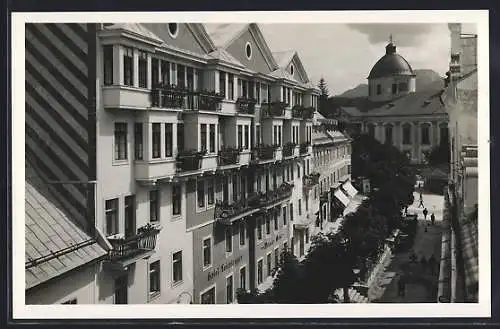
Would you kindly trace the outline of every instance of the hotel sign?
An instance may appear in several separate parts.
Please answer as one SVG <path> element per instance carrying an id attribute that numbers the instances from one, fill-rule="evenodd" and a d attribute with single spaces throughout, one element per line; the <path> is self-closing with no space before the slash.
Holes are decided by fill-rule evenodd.
<path id="1" fill-rule="evenodd" d="M 261 245 L 261 249 L 266 249 L 271 246 L 275 244 L 274 243 L 279 241 L 284 237 L 280 234 L 275 237 L 275 238 L 267 240 Z"/>
<path id="2" fill-rule="evenodd" d="M 240 263 L 243 258 L 241 254 L 240 256 L 229 261 L 223 264 L 217 266 L 210 270 L 208 274 L 208 281 L 210 281 L 226 271 Z"/>

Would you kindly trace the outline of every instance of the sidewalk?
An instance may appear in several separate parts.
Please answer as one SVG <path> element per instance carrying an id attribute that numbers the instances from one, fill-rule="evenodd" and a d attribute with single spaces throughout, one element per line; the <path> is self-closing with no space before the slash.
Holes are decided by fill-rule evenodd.
<path id="1" fill-rule="evenodd" d="M 424 221 L 422 212 L 424 208 L 418 208 L 419 200 L 419 194 L 415 193 L 415 203 L 408 208 L 408 213 L 413 213 L 418 215 L 418 228 L 414 243 L 413 248 L 418 258 L 418 264 L 409 264 L 410 251 L 393 254 L 386 262 L 384 270 L 374 284 L 369 290 L 368 296 L 372 303 L 411 303 L 436 302 L 435 295 L 437 290 L 438 270 L 436 270 L 432 276 L 429 272 L 424 273 L 419 262 L 423 255 L 427 260 L 433 253 L 438 263 L 441 255 L 441 247 L 442 217 L 444 202 L 443 196 L 435 195 L 423 195 L 424 205 L 428 209 L 429 213 L 427 219 L 433 211 L 436 217 L 436 222 L 434 226 L 430 226 L 430 220 Z M 398 296 L 397 275 L 405 273 L 411 278 L 410 282 L 406 284 L 406 292 L 404 297 Z M 427 232 L 424 231 L 427 226 Z"/>

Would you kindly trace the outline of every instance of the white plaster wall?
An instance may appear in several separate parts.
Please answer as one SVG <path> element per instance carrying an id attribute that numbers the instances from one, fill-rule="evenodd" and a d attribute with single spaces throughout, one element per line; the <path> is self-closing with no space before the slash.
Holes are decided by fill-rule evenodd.
<path id="1" fill-rule="evenodd" d="M 385 77 L 374 79 L 369 80 L 369 88 L 371 89 L 371 93 L 370 100 L 375 101 L 385 101 L 416 91 L 415 77 L 404 75 L 403 76 Z M 406 82 L 408 85 L 408 92 L 399 92 L 395 94 L 392 93 L 392 84 L 394 83 L 398 84 L 401 82 Z M 378 84 L 380 84 L 382 93 L 379 95 L 376 94 Z"/>

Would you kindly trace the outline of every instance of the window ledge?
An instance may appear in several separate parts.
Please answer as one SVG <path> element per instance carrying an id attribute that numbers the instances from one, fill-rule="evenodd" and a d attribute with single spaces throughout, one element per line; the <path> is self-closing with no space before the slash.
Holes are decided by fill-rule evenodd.
<path id="1" fill-rule="evenodd" d="M 151 91 L 151 89 L 139 87 L 124 85 L 104 85 L 103 88 L 104 90 L 108 89 L 112 90 L 113 89 L 127 90 L 140 92 L 145 93 L 150 93 Z"/>
<path id="2" fill-rule="evenodd" d="M 166 163 L 174 162 L 176 161 L 174 157 L 170 157 L 166 158 L 156 158 L 148 160 L 140 160 L 144 163 L 149 164 Z"/>
<path id="3" fill-rule="evenodd" d="M 129 160 L 127 159 L 123 160 L 113 160 L 112 165 L 115 166 L 124 166 L 129 165 Z"/>
<path id="4" fill-rule="evenodd" d="M 156 291 L 158 292 L 152 292 L 154 293 L 149 292 L 148 301 L 149 302 L 151 302 L 157 300 L 161 295 L 161 291 Z"/>
<path id="5" fill-rule="evenodd" d="M 210 264 L 210 265 L 203 267 L 202 268 L 202 272 L 204 272 L 208 270 L 212 269 L 213 265 L 214 264 Z"/>
<path id="6" fill-rule="evenodd" d="M 177 215 L 172 215 L 171 222 L 175 222 L 178 221 L 182 219 L 182 214 L 175 214 Z"/>
<path id="7" fill-rule="evenodd" d="M 172 286 L 170 287 L 175 288 L 183 284 L 183 280 L 178 280 L 180 281 L 174 282 L 170 285 Z"/>

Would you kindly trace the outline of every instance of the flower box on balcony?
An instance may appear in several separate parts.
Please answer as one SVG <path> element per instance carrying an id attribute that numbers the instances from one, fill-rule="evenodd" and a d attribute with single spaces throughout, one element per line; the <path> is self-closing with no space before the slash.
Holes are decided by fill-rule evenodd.
<path id="1" fill-rule="evenodd" d="M 302 105 L 295 105 L 292 109 L 292 117 L 295 118 L 302 118 L 302 112 L 304 108 Z"/>
<path id="2" fill-rule="evenodd" d="M 308 153 L 309 142 L 305 142 L 300 144 L 300 154 L 304 154 Z"/>
<path id="3" fill-rule="evenodd" d="M 239 161 L 240 154 L 241 152 L 241 148 L 224 148 L 219 151 L 218 160 L 218 162 L 219 166 L 223 166 L 237 164 Z"/>
<path id="4" fill-rule="evenodd" d="M 238 113 L 253 114 L 255 113 L 255 104 L 257 103 L 256 99 L 243 97 L 239 97 L 236 102 L 237 108 Z"/>
<path id="5" fill-rule="evenodd" d="M 270 103 L 266 103 L 262 104 L 261 116 L 264 117 L 279 117 L 284 116 L 284 111 L 288 104 L 283 102 L 274 102 Z"/>
<path id="6" fill-rule="evenodd" d="M 151 98 L 152 106 L 162 108 L 183 109 L 185 106 L 185 97 L 189 92 L 187 89 L 173 85 L 160 85 L 154 86 L 151 92 Z"/>
<path id="7" fill-rule="evenodd" d="M 189 150 L 185 150 L 180 152 L 177 156 L 177 169 L 181 171 L 188 171 L 199 170 L 201 167 L 201 161 L 202 157 L 206 154 L 206 150 L 204 151 Z"/>
<path id="8" fill-rule="evenodd" d="M 197 108 L 198 110 L 205 111 L 220 111 L 221 109 L 221 103 L 224 97 L 224 96 L 218 93 L 211 91 L 199 91 L 201 92 L 197 92 L 198 99 Z"/>
<path id="9" fill-rule="evenodd" d="M 319 180 L 320 174 L 318 173 L 311 173 L 311 174 L 303 176 L 303 183 L 304 187 L 311 187 L 315 185 L 319 184 Z"/>
<path id="10" fill-rule="evenodd" d="M 109 257 L 111 261 L 119 261 L 127 258 L 131 258 L 139 254 L 154 250 L 158 233 L 161 232 L 159 228 L 148 223 L 137 230 L 137 234 L 128 238 L 108 239 L 112 247 L 109 253 Z"/>
<path id="11" fill-rule="evenodd" d="M 275 145 L 261 145 L 259 146 L 258 146 L 252 150 L 252 156 L 253 160 L 257 161 L 264 160 L 269 160 L 274 159 L 275 155 L 275 151 L 278 147 Z"/>
<path id="12" fill-rule="evenodd" d="M 296 146 L 296 144 L 292 142 L 287 142 L 283 147 L 283 155 L 284 157 L 288 157 L 293 156 L 293 152 Z"/>

